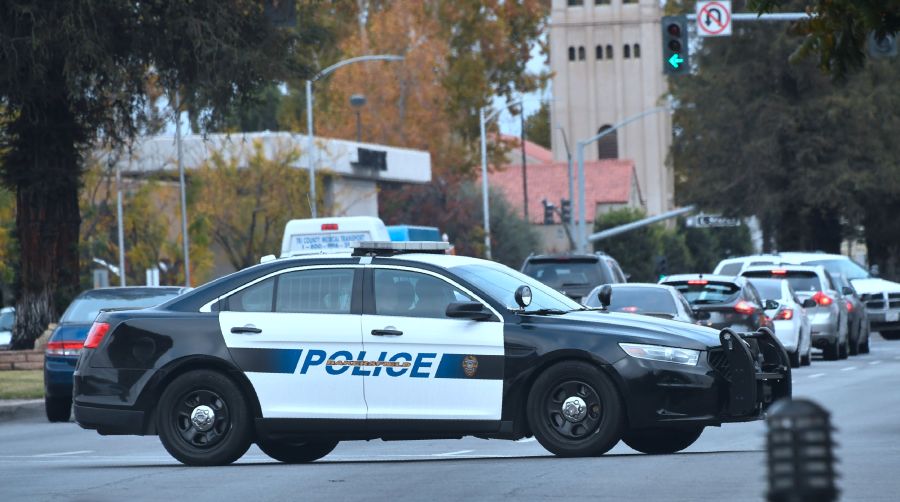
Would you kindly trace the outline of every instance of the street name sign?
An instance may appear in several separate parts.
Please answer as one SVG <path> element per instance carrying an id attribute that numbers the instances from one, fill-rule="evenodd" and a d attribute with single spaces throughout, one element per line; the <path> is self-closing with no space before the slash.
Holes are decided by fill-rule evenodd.
<path id="1" fill-rule="evenodd" d="M 722 0 L 720 1 L 698 1 L 696 4 L 696 14 L 697 31 L 700 37 L 707 37 L 730 36 L 732 32 L 731 0 Z"/>
<path id="2" fill-rule="evenodd" d="M 741 220 L 738 218 L 734 218 L 724 217 L 720 215 L 712 215 L 701 214 L 687 218 L 686 223 L 688 227 L 699 228 L 726 227 L 736 227 L 741 225 Z"/>

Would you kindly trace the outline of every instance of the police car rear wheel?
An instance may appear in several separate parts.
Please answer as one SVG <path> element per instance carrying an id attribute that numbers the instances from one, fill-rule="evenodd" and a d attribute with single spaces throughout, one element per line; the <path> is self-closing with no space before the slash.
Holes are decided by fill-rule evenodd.
<path id="1" fill-rule="evenodd" d="M 314 461 L 324 457 L 330 453 L 337 445 L 339 441 L 290 441 L 258 440 L 257 444 L 264 453 L 272 458 L 281 462 L 293 464 L 298 463 L 306 463 Z"/>
<path id="2" fill-rule="evenodd" d="M 703 426 L 693 428 L 667 428 L 632 430 L 624 435 L 623 440 L 628 446 L 637 451 L 647 454 L 671 454 L 682 450 L 690 446 L 699 438 L 703 431 Z"/>
<path id="3" fill-rule="evenodd" d="M 545 449 L 559 456 L 576 457 L 601 455 L 613 447 L 620 439 L 624 423 L 624 415 L 620 398 L 612 382 L 596 368 L 588 363 L 572 361 L 558 364 L 547 369 L 535 381 L 528 399 L 527 410 L 528 421 L 536 438 Z"/>
<path id="4" fill-rule="evenodd" d="M 186 465 L 227 465 L 238 459 L 247 451 L 252 441 L 252 421 L 244 395 L 236 384 L 227 377 L 215 371 L 199 370 L 181 375 L 168 385 L 162 394 L 156 416 L 159 435 L 164 447 L 175 458 Z"/>

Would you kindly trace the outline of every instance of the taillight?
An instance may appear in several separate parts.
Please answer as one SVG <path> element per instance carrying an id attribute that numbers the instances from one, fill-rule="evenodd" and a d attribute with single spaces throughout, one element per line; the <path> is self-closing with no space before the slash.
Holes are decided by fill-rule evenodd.
<path id="1" fill-rule="evenodd" d="M 83 345 L 84 348 L 97 348 L 109 330 L 109 324 L 104 322 L 94 322 Z"/>
<path id="2" fill-rule="evenodd" d="M 754 306 L 750 303 L 741 299 L 734 307 L 734 310 L 741 314 L 748 315 L 753 314 L 756 310 Z"/>
<path id="3" fill-rule="evenodd" d="M 771 272 L 772 275 L 785 275 L 787 274 L 787 270 L 783 269 L 773 269 Z"/>
<path id="4" fill-rule="evenodd" d="M 82 350 L 83 343 L 79 341 L 52 341 L 47 344 L 45 351 L 45 355 L 52 356 L 78 356 Z"/>
<path id="5" fill-rule="evenodd" d="M 833 299 L 820 290 L 811 297 L 819 306 L 827 306 L 833 304 Z"/>
<path id="6" fill-rule="evenodd" d="M 853 310 L 853 305 L 851 301 L 847 300 L 846 301 L 846 305 L 848 312 L 852 312 Z"/>
<path id="7" fill-rule="evenodd" d="M 793 309 L 786 308 L 777 312 L 776 316 L 773 318 L 776 320 L 791 320 L 793 317 Z"/>
<path id="8" fill-rule="evenodd" d="M 695 280 L 689 280 L 686 282 L 690 285 L 706 285 L 708 284 L 708 280 L 704 280 L 699 279 Z"/>

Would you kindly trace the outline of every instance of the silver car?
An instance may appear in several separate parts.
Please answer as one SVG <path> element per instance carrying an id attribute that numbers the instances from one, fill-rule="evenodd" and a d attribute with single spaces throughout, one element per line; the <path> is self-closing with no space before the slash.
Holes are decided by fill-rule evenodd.
<path id="1" fill-rule="evenodd" d="M 740 275 L 750 278 L 767 278 L 784 279 L 789 282 L 800 300 L 812 299 L 816 305 L 807 309 L 810 319 L 812 344 L 816 348 L 821 349 L 826 360 L 844 359 L 849 356 L 848 312 L 842 293 L 835 285 L 831 276 L 823 266 L 781 265 L 746 267 Z"/>
<path id="2" fill-rule="evenodd" d="M 766 314 L 772 321 L 774 333 L 788 353 L 792 368 L 804 365 L 809 365 L 811 361 L 811 326 L 807 310 L 816 306 L 816 302 L 811 298 L 803 300 L 799 298 L 787 279 L 752 278 L 750 280 L 764 300 L 773 300 L 778 303 L 777 308 L 766 310 Z"/>

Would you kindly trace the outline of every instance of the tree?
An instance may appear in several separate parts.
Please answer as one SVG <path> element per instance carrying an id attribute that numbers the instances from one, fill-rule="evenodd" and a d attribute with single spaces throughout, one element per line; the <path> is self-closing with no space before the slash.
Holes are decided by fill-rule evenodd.
<path id="1" fill-rule="evenodd" d="M 552 129 L 550 123 L 550 116 L 549 103 L 545 101 L 541 103 L 540 108 L 533 114 L 527 117 L 525 123 L 525 135 L 528 140 L 538 144 L 546 148 L 551 148 L 551 139 Z"/>
<path id="2" fill-rule="evenodd" d="M 315 40 L 299 40 L 292 31 L 275 29 L 265 17 L 262 2 L 250 0 L 111 0 L 106 2 L 14 0 L 0 3 L 0 140 L 0 176 L 4 185 L 17 194 L 16 228 L 20 250 L 21 270 L 13 348 L 28 348 L 78 288 L 79 190 L 84 150 L 97 141 L 117 143 L 137 134 L 146 115 L 147 83 L 151 76 L 160 89 L 180 93 L 185 108 L 193 111 L 199 125 L 208 125 L 232 102 L 248 95 L 271 79 L 309 72 L 300 55 L 304 44 L 315 45 Z"/>
<path id="3" fill-rule="evenodd" d="M 225 151 L 214 151 L 193 177 L 198 186 L 197 203 L 198 217 L 206 223 L 216 244 L 224 251 L 231 265 L 239 270 L 258 263 L 261 257 L 268 254 L 279 254 L 285 225 L 289 219 L 310 217 L 309 184 L 309 172 L 297 166 L 301 151 L 289 144 L 280 145 L 268 155 L 261 142 L 255 142 L 245 150 L 236 145 Z M 326 173 L 317 173 L 319 186 Z"/>
<path id="4" fill-rule="evenodd" d="M 865 48 L 868 35 L 874 32 L 877 37 L 895 36 L 900 28 L 900 0 L 816 0 L 813 6 L 807 7 L 808 2 L 804 2 L 801 7 L 812 15 L 810 19 L 796 23 L 792 31 L 805 37 L 795 53 L 794 58 L 806 56 L 811 53 L 819 53 L 819 67 L 838 78 L 844 78 L 849 73 L 861 70 L 864 66 L 866 58 Z M 795 11 L 799 3 L 794 0 L 750 0 L 750 7 L 760 13 L 770 12 L 779 9 L 793 6 Z"/>

